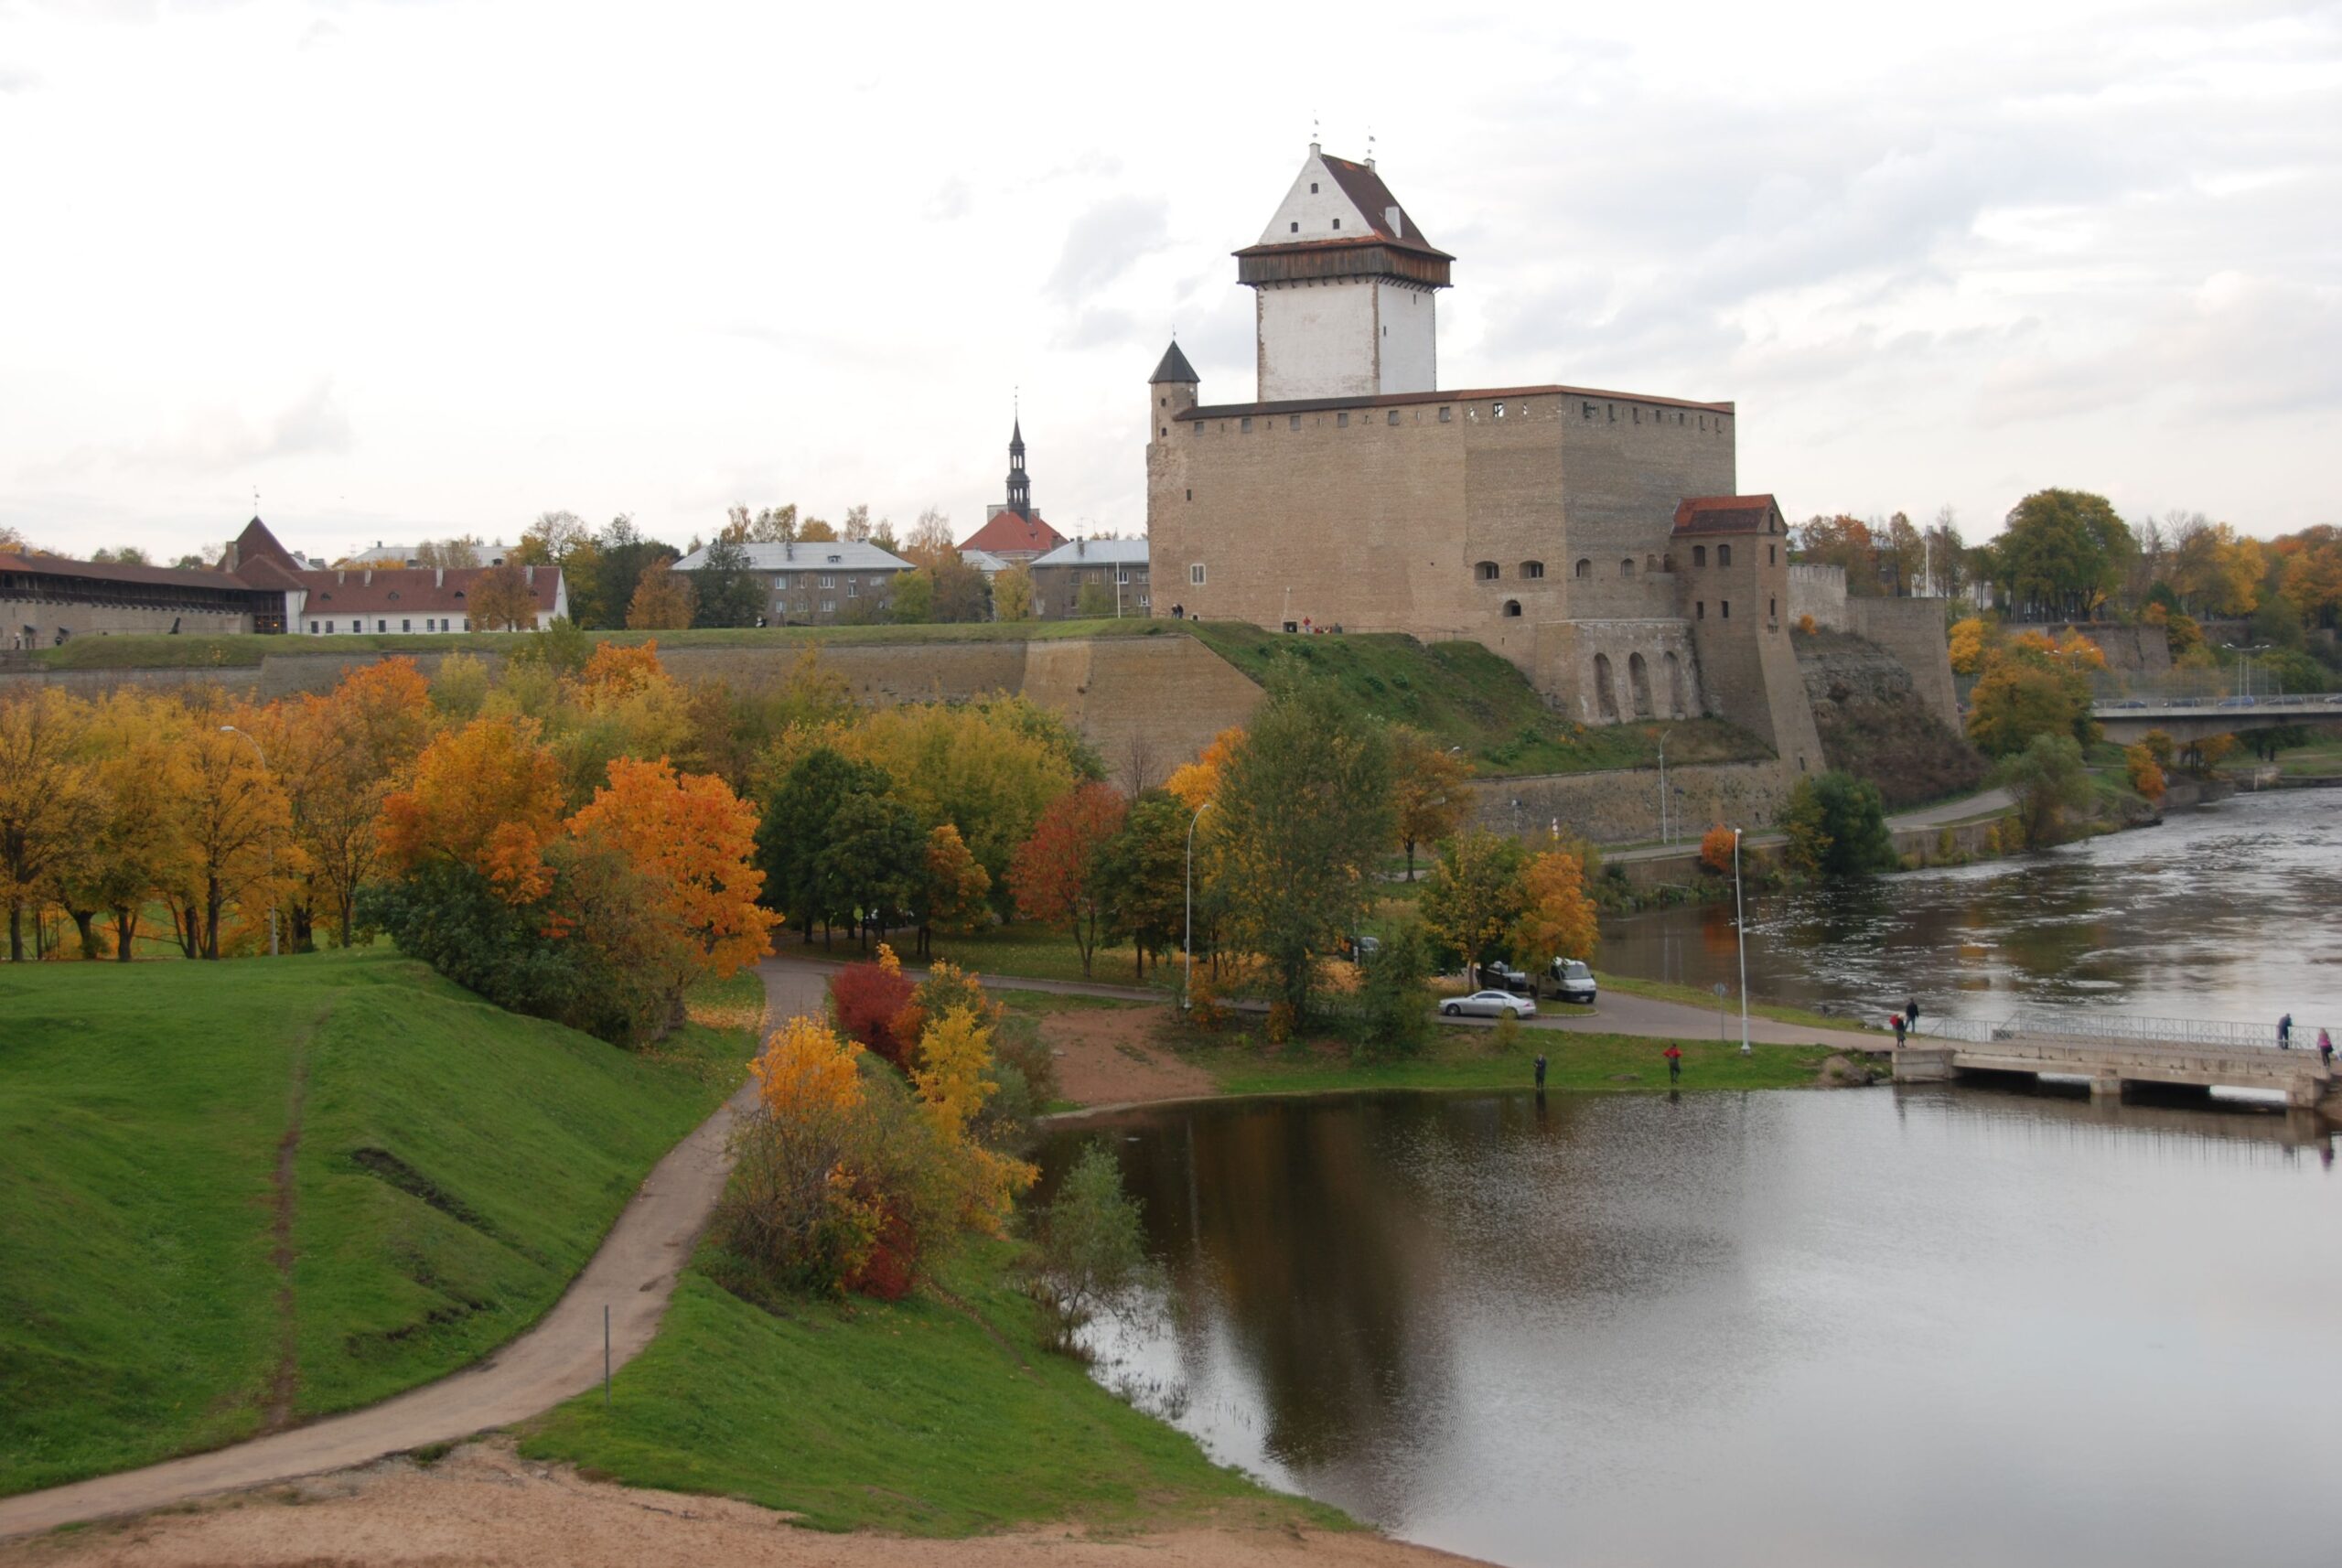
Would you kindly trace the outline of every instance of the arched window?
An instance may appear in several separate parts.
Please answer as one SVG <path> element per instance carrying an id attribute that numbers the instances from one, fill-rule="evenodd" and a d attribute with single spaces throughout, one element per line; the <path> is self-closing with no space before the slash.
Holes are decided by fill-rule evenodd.
<path id="1" fill-rule="evenodd" d="M 1519 570 L 1520 576 L 1525 579 L 1542 579 L 1544 575 L 1544 566 L 1542 561 L 1531 560 L 1520 563 Z"/>
<path id="2" fill-rule="evenodd" d="M 1610 661 L 1606 654 L 1597 653 L 1595 658 L 1595 693 L 1598 717 L 1605 722 L 1617 723 L 1619 716 Z"/>
<path id="3" fill-rule="evenodd" d="M 1620 562 L 1620 576 L 1630 579 L 1634 575 L 1635 564 L 1630 557 Z"/>
<path id="4" fill-rule="evenodd" d="M 1499 579 L 1501 573 L 1498 564 L 1492 561 L 1482 561 L 1477 563 L 1474 569 L 1476 579 L 1481 581 L 1494 581 Z"/>
<path id="5" fill-rule="evenodd" d="M 1660 568 L 1660 558 L 1655 554 L 1647 556 L 1645 564 L 1645 569 L 1647 573 L 1657 573 Z"/>
<path id="6" fill-rule="evenodd" d="M 1574 576 L 1579 579 L 1590 578 L 1592 568 L 1590 559 L 1582 558 L 1577 561 L 1574 569 Z"/>
<path id="7" fill-rule="evenodd" d="M 1629 690 L 1635 716 L 1638 718 L 1649 718 L 1652 713 L 1652 703 L 1647 662 L 1640 652 L 1630 653 L 1628 663 Z"/>
<path id="8" fill-rule="evenodd" d="M 1732 553 L 1729 544 L 1720 544 L 1717 549 L 1717 564 L 1721 567 L 1729 567 L 1732 563 Z"/>
<path id="9" fill-rule="evenodd" d="M 1676 653 L 1670 651 L 1663 656 L 1663 665 L 1668 684 L 1671 717 L 1677 718 L 1686 717 L 1686 701 L 1681 664 Z"/>
<path id="10" fill-rule="evenodd" d="M 1504 605 L 1502 613 L 1505 618 L 1519 618 L 1522 613 L 1520 600 L 1507 600 Z"/>
<path id="11" fill-rule="evenodd" d="M 1707 553 L 1706 547 L 1703 544 L 1694 544 L 1692 554 L 1693 566 L 1698 567 L 1704 567 L 1707 564 Z"/>
<path id="12" fill-rule="evenodd" d="M 1676 563 L 1671 553 L 1662 556 L 1662 569 L 1666 572 L 1671 574 L 1677 570 Z"/>

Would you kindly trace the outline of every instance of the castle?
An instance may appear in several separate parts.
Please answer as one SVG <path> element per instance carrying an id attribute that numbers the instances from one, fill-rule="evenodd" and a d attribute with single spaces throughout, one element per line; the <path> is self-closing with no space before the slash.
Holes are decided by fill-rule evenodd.
<path id="1" fill-rule="evenodd" d="M 1148 382 L 1147 517 L 1156 601 L 1194 617 L 1477 640 L 1513 661 L 1557 708 L 1589 725 L 1715 714 L 1759 735 L 1790 776 L 1822 769 L 1821 748 L 1789 639 L 1789 536 L 1771 496 L 1737 494 L 1735 404 L 1552 384 L 1444 392 L 1437 387 L 1436 304 L 1456 258 L 1434 246 L 1367 162 L 1333 158 L 1316 144 L 1258 242 L 1236 252 L 1239 281 L 1255 291 L 1257 394 L 1253 402 L 1205 403 L 1198 375 L 1175 340 Z"/>

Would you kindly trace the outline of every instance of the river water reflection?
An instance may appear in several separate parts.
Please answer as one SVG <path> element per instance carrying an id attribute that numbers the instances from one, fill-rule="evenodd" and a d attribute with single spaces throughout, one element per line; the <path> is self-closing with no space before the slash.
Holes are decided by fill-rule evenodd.
<path id="1" fill-rule="evenodd" d="M 1760 999 L 1851 1006 L 1883 1016 L 1913 993 L 1938 1016 L 2002 1017 L 2022 1004 L 2096 1006 L 2160 1016 L 2342 1021 L 2342 791 L 2313 789 L 2241 796 L 2213 807 L 2174 812 L 2161 826 L 2103 837 L 2040 855 L 1883 878 L 1868 884 L 1752 899 L 1749 909 L 1748 987 Z M 1730 902 L 1643 913 L 1604 923 L 1601 970 L 1706 987 L 1736 977 Z"/>
<path id="2" fill-rule="evenodd" d="M 2342 1190 L 2323 1136 L 2296 1115 L 2103 1105 L 2043 1095 L 1933 1089 L 1700 1095 L 1427 1095 L 1209 1104 L 1127 1115 L 1106 1123 L 1170 1281 L 1163 1322 L 1104 1335 L 1104 1376 L 1133 1382 L 1219 1457 L 1422 1541 L 1510 1564 L 2185 1564 L 2333 1562 L 2337 1419 L 2329 1399 L 2342 1325 Z M 1092 1130 L 1060 1135 L 1044 1163 L 1057 1168 Z"/>

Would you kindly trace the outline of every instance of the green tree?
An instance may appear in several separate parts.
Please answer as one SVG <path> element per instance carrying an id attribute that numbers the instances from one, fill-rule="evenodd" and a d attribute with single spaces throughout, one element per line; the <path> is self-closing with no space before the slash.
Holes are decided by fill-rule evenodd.
<path id="1" fill-rule="evenodd" d="M 2097 727 L 2092 710 L 2092 688 L 2088 675 L 2074 663 L 2020 643 L 1993 649 L 1985 655 L 1982 676 L 1971 695 L 1967 729 L 1970 740 L 1988 755 L 2003 757 L 2023 750 L 2036 736 L 2061 733 L 2080 739 L 2095 738 Z"/>
<path id="2" fill-rule="evenodd" d="M 1144 790 L 1132 803 L 1121 832 L 1105 853 L 1110 941 L 1132 940 L 1136 972 L 1143 977 L 1148 957 L 1176 949 L 1183 930 L 1186 886 L 1186 837 L 1190 814 L 1183 802 L 1161 789 Z"/>
<path id="3" fill-rule="evenodd" d="M 1380 949 L 1367 962 L 1359 1011 L 1359 1044 L 1369 1050 L 1402 1056 L 1414 1055 L 1430 1040 L 1434 1027 L 1431 998 L 1426 983 L 1431 972 L 1431 959 L 1420 922 L 1410 920 L 1382 938 Z"/>
<path id="4" fill-rule="evenodd" d="M 943 624 L 963 624 L 987 620 L 992 611 L 992 588 L 981 570 L 961 559 L 956 552 L 947 552 L 927 566 L 932 581 L 931 620 Z"/>
<path id="5" fill-rule="evenodd" d="M 1114 1314 L 1140 1298 L 1153 1277 L 1145 1252 L 1140 1204 L 1125 1192 L 1112 1146 L 1101 1138 L 1088 1143 L 1063 1177 L 1041 1223 L 1038 1282 L 1057 1315 L 1062 1338 L 1069 1344 L 1079 1329 L 1101 1314 Z"/>
<path id="6" fill-rule="evenodd" d="M 604 630 L 623 627 L 633 598 L 647 569 L 677 559 L 678 553 L 670 545 L 640 535 L 627 514 L 618 514 L 601 532 L 590 565 L 591 593 L 582 605 L 578 599 L 578 583 L 571 583 L 573 617 L 583 626 Z"/>
<path id="7" fill-rule="evenodd" d="M 2107 499 L 2092 493 L 2050 489 L 2029 494 L 2009 514 L 2004 532 L 1993 547 L 1996 581 L 2017 608 L 2087 618 L 2121 586 L 2138 549 L 2135 538 Z"/>
<path id="8" fill-rule="evenodd" d="M 2025 749 L 2006 758 L 1996 771 L 1996 781 L 2014 798 L 2016 820 L 2025 847 L 2036 850 L 2057 843 L 2064 835 L 2067 817 L 2090 806 L 2093 795 L 2083 766 L 2080 746 L 2070 735 L 2043 734 L 2036 736 Z"/>
<path id="9" fill-rule="evenodd" d="M 826 920 L 855 924 L 858 939 L 866 946 L 868 926 L 874 922 L 883 931 L 911 921 L 924 894 L 928 876 L 928 839 L 911 808 L 881 792 L 861 788 L 845 793 L 830 822 L 828 840 L 812 855 L 816 897 Z"/>
<path id="10" fill-rule="evenodd" d="M 1790 863 L 1806 875 L 1833 879 L 1865 875 L 1894 869 L 1899 863 L 1886 822 L 1883 797 L 1875 784 L 1835 769 L 1798 780 L 1783 816 Z"/>
<path id="11" fill-rule="evenodd" d="M 1015 564 L 994 575 L 991 585 L 994 618 L 1004 623 L 1034 619 L 1034 585 L 1030 574 L 1023 564 Z"/>
<path id="12" fill-rule="evenodd" d="M 756 625 L 763 611 L 766 595 L 762 581 L 749 564 L 743 546 L 729 539 L 720 537 L 707 547 L 702 566 L 692 574 L 697 596 L 693 625 L 704 627 L 747 627 Z"/>
<path id="13" fill-rule="evenodd" d="M 1521 845 L 1513 839 L 1476 827 L 1443 842 L 1438 863 L 1432 868 L 1420 901 L 1423 919 L 1432 934 L 1474 969 L 1504 956 L 1506 943 L 1525 906 L 1520 875 L 1528 858 Z"/>
<path id="14" fill-rule="evenodd" d="M 935 578 L 929 569 L 923 567 L 897 576 L 893 586 L 892 604 L 892 618 L 896 623 L 909 625 L 925 624 L 932 618 L 935 595 Z"/>
<path id="15" fill-rule="evenodd" d="M 884 795 L 890 787 L 886 773 L 876 767 L 852 760 L 830 746 L 816 746 L 799 758 L 773 789 L 765 803 L 757 832 L 757 863 L 765 874 L 764 902 L 799 928 L 803 940 L 810 941 L 816 919 L 828 926 L 843 906 L 850 918 L 854 901 L 828 885 L 822 854 L 834 834 L 836 820 L 849 799 L 858 795 Z"/>
<path id="16" fill-rule="evenodd" d="M 1081 587 L 1076 596 L 1075 615 L 1083 619 L 1112 618 L 1117 615 L 1116 590 L 1112 586 L 1101 584 L 1090 584 Z"/>
<path id="17" fill-rule="evenodd" d="M 1288 666 L 1271 673 L 1269 694 L 1225 767 L 1211 822 L 1233 940 L 1268 960 L 1283 1001 L 1295 1020 L 1307 1011 L 1314 983 L 1314 959 L 1357 928 L 1370 898 L 1374 864 L 1395 835 L 1388 736 L 1326 680 L 1307 678 Z"/>

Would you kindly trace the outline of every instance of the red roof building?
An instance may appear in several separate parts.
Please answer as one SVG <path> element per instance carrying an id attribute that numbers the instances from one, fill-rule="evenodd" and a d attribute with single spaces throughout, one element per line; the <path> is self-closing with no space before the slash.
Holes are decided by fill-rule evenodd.
<path id="1" fill-rule="evenodd" d="M 318 570 L 306 567 L 255 517 L 228 549 L 220 570 L 252 586 L 276 590 L 284 595 L 283 629 L 303 635 L 488 631 L 504 628 L 475 624 L 469 605 L 482 580 L 494 571 L 519 570 L 536 604 L 535 630 L 569 613 L 565 581 L 558 566 L 448 568 L 361 568 Z"/>

